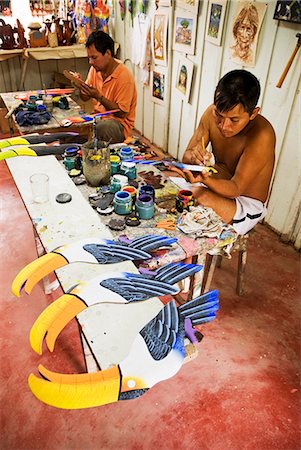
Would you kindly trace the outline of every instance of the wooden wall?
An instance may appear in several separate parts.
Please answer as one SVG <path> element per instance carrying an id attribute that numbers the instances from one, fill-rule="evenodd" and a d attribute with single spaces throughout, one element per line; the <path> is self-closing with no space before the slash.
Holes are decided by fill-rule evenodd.
<path id="1" fill-rule="evenodd" d="M 301 49 L 297 54 L 281 90 L 275 87 L 285 66 L 297 43 L 296 33 L 301 31 L 299 25 L 275 21 L 273 17 L 276 2 L 269 0 L 267 9 L 260 33 L 255 67 L 250 69 L 260 80 L 262 91 L 259 103 L 262 109 L 262 113 L 274 126 L 277 138 L 275 175 L 273 180 L 266 222 L 287 240 L 295 243 L 296 248 L 301 248 L 301 222 L 300 205 L 301 201 L 300 138 L 300 99 Z M 140 80 L 139 71 L 131 62 L 133 29 L 128 11 L 124 20 L 121 20 L 118 1 L 116 1 L 115 24 L 115 41 L 120 43 L 120 54 L 122 59 L 135 75 L 138 93 L 138 100 L 135 126 L 142 134 L 164 150 L 181 159 L 190 138 L 203 112 L 212 101 L 215 87 L 220 77 L 231 69 L 242 68 L 230 60 L 228 50 L 231 38 L 231 23 L 236 5 L 236 0 L 228 0 L 228 4 L 221 46 L 216 46 L 205 40 L 205 33 L 209 1 L 205 0 L 200 2 L 195 55 L 187 57 L 194 63 L 195 67 L 190 103 L 183 101 L 174 89 L 179 53 L 171 49 L 173 27 L 174 1 L 169 9 L 168 54 L 169 99 L 165 107 L 151 102 L 151 92 L 149 86 L 143 86 Z M 30 59 L 25 82 L 25 89 L 49 87 L 54 70 L 62 72 L 65 67 L 86 74 L 88 67 L 87 60 L 83 58 L 58 61 L 37 61 Z M 20 77 L 20 58 L 18 57 L 0 63 L 0 92 L 16 91 Z M 147 14 L 152 18 L 154 11 L 154 1 L 148 1 L 147 6 Z"/>

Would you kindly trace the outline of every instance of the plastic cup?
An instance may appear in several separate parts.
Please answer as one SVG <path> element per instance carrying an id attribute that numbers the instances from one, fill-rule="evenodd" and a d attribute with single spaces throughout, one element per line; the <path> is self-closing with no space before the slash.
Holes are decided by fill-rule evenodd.
<path id="1" fill-rule="evenodd" d="M 30 182 L 32 194 L 33 201 L 36 203 L 44 203 L 48 201 L 49 199 L 49 178 L 47 174 L 41 173 L 36 173 L 30 176 Z"/>

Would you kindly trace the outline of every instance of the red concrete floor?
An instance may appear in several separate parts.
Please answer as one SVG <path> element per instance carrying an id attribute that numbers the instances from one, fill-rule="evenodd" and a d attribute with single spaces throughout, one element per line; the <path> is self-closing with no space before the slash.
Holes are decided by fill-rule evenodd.
<path id="1" fill-rule="evenodd" d="M 59 339 L 55 352 L 51 354 L 45 350 L 43 356 L 35 355 L 29 345 L 28 337 L 30 329 L 37 316 L 51 300 L 59 297 L 59 291 L 46 298 L 40 286 L 36 287 L 31 295 L 17 299 L 9 292 L 12 279 L 21 268 L 36 257 L 31 223 L 4 162 L 0 162 L 1 290 L 1 350 L 1 415 L 0 448 L 4 450 L 54 449 L 59 450 L 160 449 L 242 450 L 300 450 L 300 255 L 290 246 L 281 243 L 276 235 L 261 224 L 250 238 L 246 280 L 246 293 L 242 298 L 235 295 L 236 254 L 231 261 L 224 260 L 221 269 L 216 269 L 212 287 L 219 289 L 221 307 L 216 320 L 202 327 L 205 338 L 199 346 L 199 357 L 184 365 L 175 377 L 157 385 L 141 398 L 85 410 L 65 411 L 46 406 L 34 398 L 27 386 L 27 376 L 41 363 L 53 370 L 65 372 L 84 372 L 84 366 L 76 323 L 72 323 Z"/>

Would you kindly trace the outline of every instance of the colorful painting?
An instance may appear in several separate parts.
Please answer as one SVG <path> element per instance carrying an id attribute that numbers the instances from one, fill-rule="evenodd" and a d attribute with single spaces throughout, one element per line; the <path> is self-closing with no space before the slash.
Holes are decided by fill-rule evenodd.
<path id="1" fill-rule="evenodd" d="M 279 20 L 301 24 L 301 4 L 300 0 L 282 0 L 276 2 L 276 6 L 273 18 Z"/>
<path id="2" fill-rule="evenodd" d="M 227 0 L 210 0 L 208 11 L 207 23 L 206 34 L 205 39 L 210 42 L 214 44 L 219 46 L 221 43 L 222 34 L 227 2 Z"/>
<path id="3" fill-rule="evenodd" d="M 196 32 L 197 22 L 197 17 L 191 13 L 184 11 L 176 10 L 175 14 L 174 25 L 174 30 L 173 49 L 182 52 L 189 54 L 194 55 L 195 43 Z"/>
<path id="4" fill-rule="evenodd" d="M 176 6 L 183 9 L 187 10 L 196 15 L 198 14 L 199 2 L 199 0 L 176 0 Z"/>
<path id="5" fill-rule="evenodd" d="M 0 0 L 0 15 L 7 16 L 11 16 L 12 14 L 11 1 L 9 0 Z"/>
<path id="6" fill-rule="evenodd" d="M 184 57 L 180 57 L 178 62 L 178 66 L 176 80 L 176 86 L 175 86 L 178 92 L 179 93 L 183 96 L 186 101 L 189 102 L 193 73 L 193 69 L 194 67 L 193 62 Z"/>
<path id="7" fill-rule="evenodd" d="M 166 102 L 167 94 L 167 68 L 159 67 L 155 67 L 152 73 L 152 100 L 154 103 L 163 104 Z"/>
<path id="8" fill-rule="evenodd" d="M 167 66 L 167 34 L 169 14 L 169 9 L 160 8 L 154 15 L 151 30 L 151 35 L 152 51 L 153 57 L 155 64 L 160 65 Z"/>
<path id="9" fill-rule="evenodd" d="M 256 62 L 256 53 L 259 33 L 267 6 L 265 3 L 253 2 L 238 2 L 235 15 L 234 16 L 232 24 L 232 41 L 230 47 L 230 56 L 233 61 L 241 65 L 248 67 L 254 67 Z"/>

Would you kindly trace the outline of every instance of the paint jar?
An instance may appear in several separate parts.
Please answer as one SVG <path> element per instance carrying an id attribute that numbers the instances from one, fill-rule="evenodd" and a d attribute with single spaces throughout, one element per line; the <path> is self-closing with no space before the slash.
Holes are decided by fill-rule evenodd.
<path id="1" fill-rule="evenodd" d="M 132 199 L 132 203 L 135 204 L 136 199 L 136 195 L 137 191 L 135 187 L 131 186 L 126 186 L 122 188 L 122 191 L 128 192 L 131 195 Z"/>
<path id="2" fill-rule="evenodd" d="M 121 159 L 124 160 L 128 160 L 133 158 L 134 156 L 134 152 L 132 148 L 130 147 L 123 147 L 122 149 L 121 147 L 119 154 Z"/>
<path id="3" fill-rule="evenodd" d="M 122 175 L 116 174 L 115 174 L 112 179 L 110 185 L 110 191 L 111 193 L 115 193 L 119 191 L 125 186 L 128 184 L 128 178 Z"/>
<path id="4" fill-rule="evenodd" d="M 36 173 L 30 176 L 30 183 L 32 194 L 32 196 L 33 202 L 38 203 L 44 203 L 48 202 L 49 198 L 49 178 L 47 174 L 41 173 Z"/>
<path id="5" fill-rule="evenodd" d="M 76 163 L 77 155 L 79 148 L 78 146 L 72 146 L 67 148 L 66 148 L 64 153 L 63 155 L 64 159 L 63 163 L 67 171 L 68 170 L 69 171 L 75 168 L 76 168 Z"/>
<path id="6" fill-rule="evenodd" d="M 121 163 L 120 172 L 121 174 L 125 175 L 131 180 L 135 179 L 137 175 L 136 164 L 132 162 L 128 162 L 124 161 Z"/>
<path id="7" fill-rule="evenodd" d="M 189 190 L 180 190 L 178 193 L 176 200 L 176 207 L 177 211 L 181 213 L 185 210 L 190 210 L 190 207 L 194 205 L 193 193 Z"/>
<path id="8" fill-rule="evenodd" d="M 142 219 L 146 220 L 151 219 L 154 215 L 154 203 L 153 199 L 150 195 L 142 194 L 141 194 L 136 201 L 135 208 L 137 214 L 140 219 Z"/>
<path id="9" fill-rule="evenodd" d="M 111 174 L 113 175 L 119 173 L 120 169 L 120 157 L 116 155 L 112 155 L 110 156 L 111 170 Z"/>
<path id="10" fill-rule="evenodd" d="M 150 195 L 153 199 L 154 202 L 155 200 L 155 189 L 150 185 L 142 185 L 139 190 L 139 195 L 142 194 Z"/>
<path id="11" fill-rule="evenodd" d="M 115 193 L 114 200 L 113 199 L 114 209 L 115 213 L 119 215 L 127 215 L 131 213 L 132 209 L 132 199 L 130 193 L 124 191 L 120 191 Z"/>
<path id="12" fill-rule="evenodd" d="M 46 108 L 47 112 L 49 112 L 51 114 L 53 110 L 53 97 L 50 95 L 46 95 L 44 99 L 44 104 Z"/>

